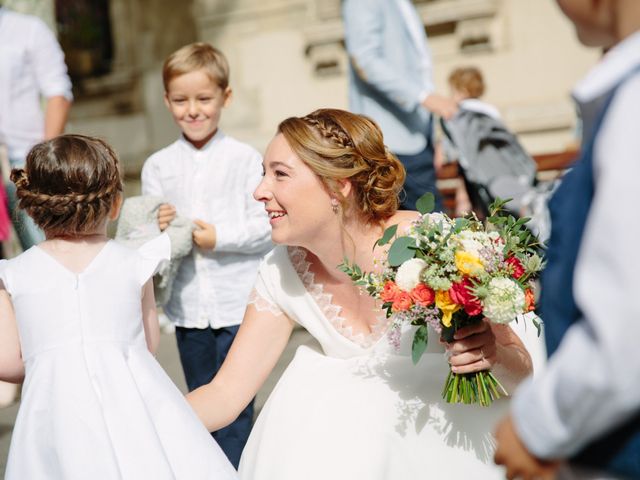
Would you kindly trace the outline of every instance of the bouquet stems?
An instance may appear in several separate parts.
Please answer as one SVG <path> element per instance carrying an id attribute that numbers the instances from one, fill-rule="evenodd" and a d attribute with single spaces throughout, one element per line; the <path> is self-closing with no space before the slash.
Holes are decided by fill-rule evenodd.
<path id="1" fill-rule="evenodd" d="M 457 374 L 450 371 L 446 380 L 442 394 L 443 398 L 448 403 L 479 404 L 483 406 L 490 406 L 493 401 L 509 394 L 490 370 L 483 371 L 465 374 Z"/>

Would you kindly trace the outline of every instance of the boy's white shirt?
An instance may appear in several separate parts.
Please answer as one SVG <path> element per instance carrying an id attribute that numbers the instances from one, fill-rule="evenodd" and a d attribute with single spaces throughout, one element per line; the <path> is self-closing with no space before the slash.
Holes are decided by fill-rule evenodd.
<path id="1" fill-rule="evenodd" d="M 241 324 L 249 294 L 254 284 L 259 263 L 263 255 L 272 248 L 270 237 L 271 230 L 264 206 L 253 198 L 253 191 L 261 180 L 262 168 L 262 157 L 255 149 L 227 136 L 219 129 L 214 136 L 200 151 L 182 137 L 172 144 L 149 157 L 142 170 L 142 194 L 159 196 L 175 206 L 178 214 L 193 219 L 200 219 L 215 226 L 217 237 L 214 251 L 205 251 L 194 246 L 194 251 L 184 259 L 174 281 L 171 299 L 163 310 L 177 326 L 189 328 L 219 328 Z"/>
<path id="2" fill-rule="evenodd" d="M 640 264 L 638 250 L 640 231 L 637 209 L 637 192 L 640 175 L 640 108 L 640 73 L 636 73 L 618 92 L 610 107 L 595 144 L 594 171 L 597 184 L 575 270 L 574 297 L 585 318 L 570 327 L 543 374 L 523 384 L 516 394 L 512 406 L 516 430 L 530 451 L 541 458 L 567 458 L 578 452 L 589 443 L 640 411 L 640 358 L 638 354 L 640 333 Z M 640 63 L 640 31 L 611 50 L 574 90 L 574 96 L 580 107 L 586 136 L 594 127 L 596 117 L 607 95 L 618 81 Z"/>

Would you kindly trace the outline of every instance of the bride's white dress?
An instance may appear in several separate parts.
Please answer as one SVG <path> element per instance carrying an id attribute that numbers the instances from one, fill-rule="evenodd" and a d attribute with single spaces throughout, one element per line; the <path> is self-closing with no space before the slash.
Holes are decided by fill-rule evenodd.
<path id="1" fill-rule="evenodd" d="M 386 334 L 388 322 L 382 313 L 378 325 L 370 335 L 353 335 L 343 324 L 339 309 L 314 281 L 303 249 L 276 247 L 264 260 L 259 271 L 253 301 L 258 309 L 268 308 L 274 313 L 283 312 L 308 330 L 321 343 L 324 354 L 301 346 L 266 403 L 254 427 L 241 459 L 240 476 L 246 480 L 339 480 L 470 479 L 504 479 L 503 470 L 492 463 L 494 446 L 491 434 L 495 424 L 506 412 L 508 400 L 499 400 L 490 407 L 445 404 L 440 395 L 448 370 L 447 360 L 436 333 L 431 332 L 428 350 L 416 366 L 410 356 L 414 327 L 409 327 L 402 333 L 400 350 L 391 345 Z"/>

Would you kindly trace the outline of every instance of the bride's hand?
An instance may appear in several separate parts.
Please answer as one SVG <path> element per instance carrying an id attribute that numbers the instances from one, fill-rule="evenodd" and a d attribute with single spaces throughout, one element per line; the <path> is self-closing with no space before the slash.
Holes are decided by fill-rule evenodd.
<path id="1" fill-rule="evenodd" d="M 490 325 L 486 319 L 478 324 L 462 328 L 455 333 L 453 342 L 445 344 L 449 357 L 449 362 L 454 373 L 461 374 L 474 372 L 491 369 L 495 364 L 497 360 L 497 356 L 496 337 Z"/>

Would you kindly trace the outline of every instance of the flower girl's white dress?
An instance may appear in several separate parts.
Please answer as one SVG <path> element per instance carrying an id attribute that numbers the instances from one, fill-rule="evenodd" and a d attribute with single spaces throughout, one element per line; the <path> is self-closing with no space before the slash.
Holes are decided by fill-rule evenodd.
<path id="1" fill-rule="evenodd" d="M 266 256 L 259 271 L 253 302 L 259 310 L 267 308 L 273 313 L 283 312 L 308 330 L 321 343 L 323 354 L 302 345 L 281 378 L 259 416 L 244 451 L 240 466 L 240 475 L 243 480 L 387 480 L 424 479 L 441 480 L 504 479 L 504 471 L 493 464 L 492 431 L 497 420 L 507 412 L 508 400 L 499 400 L 490 407 L 445 404 L 440 395 L 448 372 L 448 364 L 436 332 L 431 332 L 428 349 L 416 367 L 410 357 L 413 328 L 409 327 L 403 333 L 399 352 L 390 343 L 386 334 L 387 321 L 382 313 L 377 329 L 369 336 L 354 336 L 343 326 L 339 311 L 309 273 L 304 250 L 279 246 Z"/>
<path id="2" fill-rule="evenodd" d="M 131 480 L 154 479 L 208 479 L 223 480 L 236 478 L 235 470 L 189 406 L 183 396 L 147 349 L 142 323 L 141 289 L 161 261 L 169 256 L 169 238 L 162 235 L 135 251 L 110 240 L 81 274 L 73 273 L 36 245 L 16 258 L 0 263 L 0 275 L 15 309 L 26 372 L 20 408 L 13 433 L 5 478 L 11 480 L 61 479 L 124 479 Z"/>

